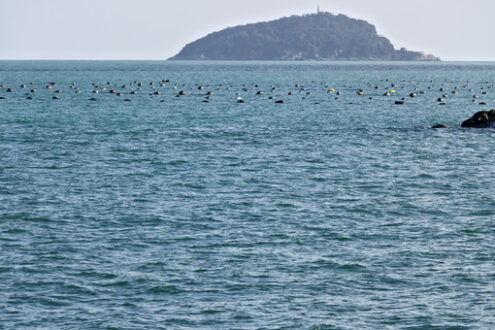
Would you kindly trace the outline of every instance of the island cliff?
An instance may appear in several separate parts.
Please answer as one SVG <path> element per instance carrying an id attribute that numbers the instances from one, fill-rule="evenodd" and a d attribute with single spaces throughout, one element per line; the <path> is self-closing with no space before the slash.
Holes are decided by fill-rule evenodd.
<path id="1" fill-rule="evenodd" d="M 187 45 L 175 56 L 169 60 L 379 60 L 436 61 L 440 59 L 432 55 L 428 55 L 422 52 L 409 51 L 404 48 L 397 51 L 388 39 L 378 35 L 375 27 L 364 20 L 353 19 L 343 15 L 334 15 L 330 13 L 320 12 L 315 14 L 287 17 L 272 21 L 234 27 L 215 32 Z"/>

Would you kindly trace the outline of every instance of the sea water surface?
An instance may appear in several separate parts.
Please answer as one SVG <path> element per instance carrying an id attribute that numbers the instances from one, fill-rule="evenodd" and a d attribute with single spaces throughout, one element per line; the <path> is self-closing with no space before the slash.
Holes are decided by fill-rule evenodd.
<path id="1" fill-rule="evenodd" d="M 477 111 L 495 108 L 495 63 L 169 62 L 72 62 L 0 61 L 0 178 L 0 329 L 190 329 L 238 329 L 467 328 L 495 328 L 495 131 L 491 129 L 461 129 L 459 124 Z M 448 129 L 430 129 L 436 123 L 446 124 Z M 405 105 L 395 105 L 403 97 Z"/>

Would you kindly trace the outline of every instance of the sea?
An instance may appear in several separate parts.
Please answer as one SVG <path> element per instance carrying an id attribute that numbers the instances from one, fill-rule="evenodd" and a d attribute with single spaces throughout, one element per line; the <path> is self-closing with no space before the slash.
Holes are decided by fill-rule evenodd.
<path id="1" fill-rule="evenodd" d="M 0 61 L 0 278 L 0 329 L 495 329 L 495 130 L 461 128 L 461 123 L 479 111 L 495 108 L 495 63 L 447 62 L 190 62 L 143 61 Z M 444 124 L 449 128 L 431 129 L 435 124 Z"/>

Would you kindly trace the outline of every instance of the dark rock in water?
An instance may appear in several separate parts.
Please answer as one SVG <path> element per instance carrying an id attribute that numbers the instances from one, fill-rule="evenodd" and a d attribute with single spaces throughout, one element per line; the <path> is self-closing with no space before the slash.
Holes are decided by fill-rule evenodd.
<path id="1" fill-rule="evenodd" d="M 433 126 L 430 128 L 434 129 L 449 128 L 445 125 L 441 124 L 438 124 Z"/>
<path id="2" fill-rule="evenodd" d="M 0 100 L 4 100 L 6 98 L 4 97 L 0 97 Z"/>
<path id="3" fill-rule="evenodd" d="M 90 101 L 95 101 L 98 99 L 94 98 L 89 98 Z"/>
<path id="4" fill-rule="evenodd" d="M 127 102 L 131 102 L 131 100 L 130 99 L 126 99 L 123 101 Z"/>
<path id="5" fill-rule="evenodd" d="M 238 103 L 245 103 L 245 101 L 241 99 L 236 102 Z"/>
<path id="6" fill-rule="evenodd" d="M 285 102 L 282 100 L 278 100 L 274 102 L 277 104 L 282 104 Z"/>
<path id="7" fill-rule="evenodd" d="M 495 110 L 492 110 L 488 111 L 482 111 L 478 112 L 471 117 L 471 118 L 467 120 L 462 123 L 462 127 L 467 128 L 490 128 L 495 127 Z"/>
<path id="8" fill-rule="evenodd" d="M 486 103 L 484 102 L 480 102 L 479 105 L 486 105 Z"/>
<path id="9" fill-rule="evenodd" d="M 404 101 L 395 101 L 395 105 L 403 105 L 404 103 Z"/>

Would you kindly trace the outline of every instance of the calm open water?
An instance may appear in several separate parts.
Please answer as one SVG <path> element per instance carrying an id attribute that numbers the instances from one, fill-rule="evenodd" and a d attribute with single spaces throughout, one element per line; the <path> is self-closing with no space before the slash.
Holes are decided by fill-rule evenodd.
<path id="1" fill-rule="evenodd" d="M 90 329 L 275 328 L 327 329 L 340 328 L 495 328 L 495 131 L 491 129 L 461 129 L 459 124 L 477 111 L 495 108 L 495 63 L 357 63 L 43 62 L 2 62 L 0 69 L 0 131 L 0 328 Z M 447 124 L 449 129 L 429 129 L 436 123 Z M 213 93 L 207 103 L 202 103 L 208 90 Z M 443 106 L 436 100 L 447 93 Z M 405 96 L 405 105 L 393 104 Z M 108 93 L 113 88 L 123 96 Z M 397 93 L 382 95 L 393 88 Z M 175 97 L 182 89 L 187 95 Z"/>

